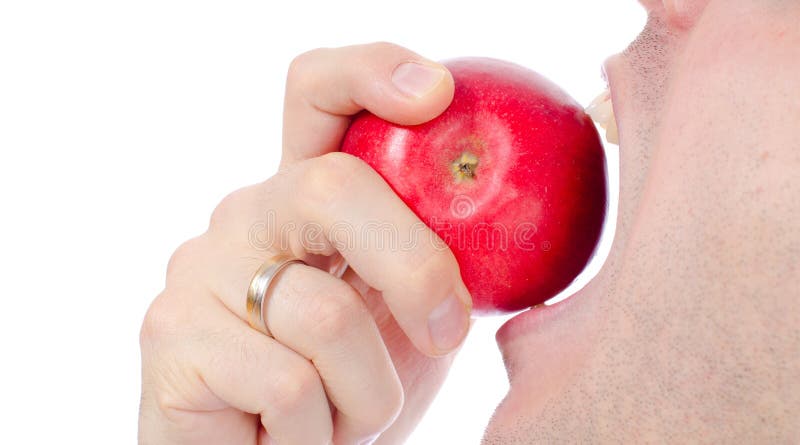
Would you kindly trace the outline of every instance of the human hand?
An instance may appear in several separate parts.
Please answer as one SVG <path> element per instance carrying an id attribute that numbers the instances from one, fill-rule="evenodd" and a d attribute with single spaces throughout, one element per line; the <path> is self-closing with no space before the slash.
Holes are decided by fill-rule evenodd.
<path id="1" fill-rule="evenodd" d="M 380 443 L 400 442 L 410 433 L 442 383 L 456 349 L 468 331 L 471 302 L 452 252 L 417 218 L 370 167 L 354 157 L 336 152 L 352 115 L 363 109 L 400 124 L 421 124 L 442 112 L 453 97 L 453 79 L 443 67 L 397 46 L 381 43 L 343 48 L 315 50 L 297 57 L 289 71 L 284 112 L 283 153 L 279 173 L 265 182 L 236 191 L 224 199 L 214 212 L 208 231 L 178 248 L 169 263 L 165 290 L 155 299 L 144 321 L 141 334 L 143 382 L 139 431 L 140 443 L 323 444 L 363 443 L 380 436 Z M 289 265 L 274 281 L 265 299 L 265 327 L 260 332 L 248 325 L 245 298 L 251 277 L 263 262 L 279 253 L 290 254 L 308 263 Z M 374 222 L 394 230 L 374 233 L 383 240 L 361 236 Z M 330 234 L 344 222 L 353 236 L 343 242 Z M 269 246 L 254 242 L 253 227 L 262 227 L 267 233 L 260 234 L 273 241 Z M 287 227 L 314 227 L 323 229 L 310 241 L 307 234 Z M 339 278 L 332 273 L 345 262 L 351 267 Z M 393 250 L 386 246 L 412 246 Z"/>

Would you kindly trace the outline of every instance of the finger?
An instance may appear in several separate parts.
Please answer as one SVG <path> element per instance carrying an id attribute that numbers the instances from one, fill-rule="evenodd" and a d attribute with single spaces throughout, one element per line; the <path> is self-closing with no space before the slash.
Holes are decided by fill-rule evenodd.
<path id="1" fill-rule="evenodd" d="M 334 443 L 352 443 L 375 437 L 391 425 L 403 406 L 403 389 L 377 327 L 359 294 L 347 284 L 318 269 L 306 266 L 299 266 L 286 271 L 282 279 L 276 283 L 272 295 L 266 304 L 267 323 L 275 338 L 312 361 L 315 365 L 326 387 L 329 399 L 337 409 L 334 425 Z"/>
<path id="2" fill-rule="evenodd" d="M 454 88 L 452 76 L 442 65 L 426 59 L 404 48 L 388 43 L 376 43 L 334 49 L 324 48 L 310 51 L 299 56 L 291 63 L 287 78 L 284 109 L 282 166 L 337 150 L 350 121 L 349 116 L 366 109 L 384 119 L 405 125 L 420 124 L 440 114 L 451 103 Z"/>
<path id="3" fill-rule="evenodd" d="M 371 286 L 381 291 L 395 319 L 419 350 L 429 355 L 443 355 L 452 351 L 461 343 L 468 329 L 471 298 L 461 278 L 458 264 L 452 252 L 396 195 L 382 178 L 365 163 L 350 155 L 336 152 L 302 162 L 285 171 L 278 180 L 243 189 L 223 201 L 216 212 L 216 226 L 210 228 L 217 238 L 228 240 L 247 234 L 251 228 L 265 220 L 264 209 L 275 208 L 281 211 L 267 211 L 265 232 L 272 234 L 271 245 L 260 245 L 252 255 L 264 255 L 262 248 L 288 249 L 301 259 L 309 253 L 324 254 L 340 253 L 351 267 Z M 305 228 L 314 228 L 314 234 L 310 235 Z"/>
<path id="4" fill-rule="evenodd" d="M 341 278 L 364 296 L 368 307 L 380 330 L 385 343 L 394 361 L 396 371 L 404 387 L 404 402 L 402 411 L 390 428 L 380 434 L 380 443 L 404 443 L 406 437 L 420 421 L 419 414 L 426 412 L 447 376 L 450 366 L 457 355 L 453 354 L 434 358 L 428 357 L 417 351 L 395 321 L 384 301 L 376 291 L 370 288 L 351 268 Z"/>
<path id="5" fill-rule="evenodd" d="M 366 439 L 377 436 L 391 424 L 403 406 L 403 389 L 377 327 L 360 295 L 346 283 L 321 270 L 309 266 L 292 264 L 274 278 L 265 301 L 266 325 L 275 339 L 313 362 L 323 382 L 329 399 L 336 408 L 334 423 L 334 443 L 360 443 Z M 246 317 L 243 296 L 253 270 L 260 265 L 254 261 L 247 267 L 236 267 L 250 261 L 229 260 L 231 252 L 216 255 L 222 260 L 217 269 L 214 290 L 226 304 L 235 307 L 238 317 Z"/>
<path id="6" fill-rule="evenodd" d="M 146 374 L 156 374 L 144 378 L 155 382 L 158 393 L 153 398 L 159 400 L 158 412 L 143 413 L 142 418 L 157 419 L 158 424 L 150 426 L 152 443 L 228 443 L 235 438 L 249 437 L 245 443 L 255 443 L 258 423 L 248 422 L 241 412 L 258 415 L 262 424 L 277 443 L 328 444 L 332 437 L 332 417 L 322 382 L 315 368 L 309 361 L 278 342 L 250 328 L 230 312 L 215 298 L 210 295 L 194 295 L 191 299 L 168 296 L 159 297 L 173 302 L 154 304 L 145 321 L 146 343 L 159 345 L 158 349 L 143 347 L 144 362 L 148 364 Z M 180 397 L 181 390 L 188 394 Z M 175 370 L 176 362 L 181 369 Z"/>

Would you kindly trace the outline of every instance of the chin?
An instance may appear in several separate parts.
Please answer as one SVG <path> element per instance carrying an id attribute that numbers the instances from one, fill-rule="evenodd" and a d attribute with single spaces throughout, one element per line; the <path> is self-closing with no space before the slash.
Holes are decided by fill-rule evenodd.
<path id="1" fill-rule="evenodd" d="M 597 338 L 597 331 L 603 320 L 595 315 L 603 297 L 599 292 L 602 286 L 595 280 L 569 298 L 552 305 L 541 305 L 523 312 L 508 321 L 498 330 L 496 337 L 507 371 L 510 389 L 503 401 L 497 408 L 488 426 L 485 443 L 528 443 L 507 437 L 508 432 L 519 432 L 524 424 L 526 429 L 534 428 L 537 420 L 545 413 L 548 404 L 559 398 L 574 379 L 576 371 L 584 368 L 592 348 L 592 339 Z M 492 441 L 488 438 L 502 438 L 503 441 Z M 528 437 L 529 433 L 520 437 Z"/>

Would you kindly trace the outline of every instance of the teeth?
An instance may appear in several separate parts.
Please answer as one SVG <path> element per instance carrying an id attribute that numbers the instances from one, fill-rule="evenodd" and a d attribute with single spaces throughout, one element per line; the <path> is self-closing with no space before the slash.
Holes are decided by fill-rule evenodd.
<path id="1" fill-rule="evenodd" d="M 586 109 L 586 113 L 590 115 L 593 120 L 601 127 L 606 130 L 606 140 L 610 143 L 619 145 L 619 138 L 616 120 L 611 99 L 610 91 L 607 89 L 597 97 Z"/>
<path id="2" fill-rule="evenodd" d="M 586 112 L 597 122 L 602 125 L 607 122 L 610 117 L 613 113 L 613 108 L 611 102 L 610 91 L 607 89 L 594 99 L 590 105 L 586 108 Z"/>
<path id="3" fill-rule="evenodd" d="M 606 130 L 606 140 L 610 143 L 617 145 L 619 145 L 619 139 L 618 128 L 615 116 L 612 109 L 611 117 L 608 122 L 606 127 L 604 127 Z"/>

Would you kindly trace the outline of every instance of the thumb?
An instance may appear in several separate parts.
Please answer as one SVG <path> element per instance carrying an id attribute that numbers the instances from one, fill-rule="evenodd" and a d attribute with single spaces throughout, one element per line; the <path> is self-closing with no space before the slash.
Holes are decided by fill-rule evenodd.
<path id="1" fill-rule="evenodd" d="M 337 150 L 353 115 L 364 109 L 386 120 L 402 125 L 416 125 L 434 118 L 446 109 L 452 100 L 454 91 L 453 77 L 444 66 L 424 58 L 405 48 L 390 43 L 375 43 L 348 47 L 315 49 L 299 56 L 291 63 L 287 79 L 284 113 L 283 142 L 283 164 L 299 161 Z"/>

